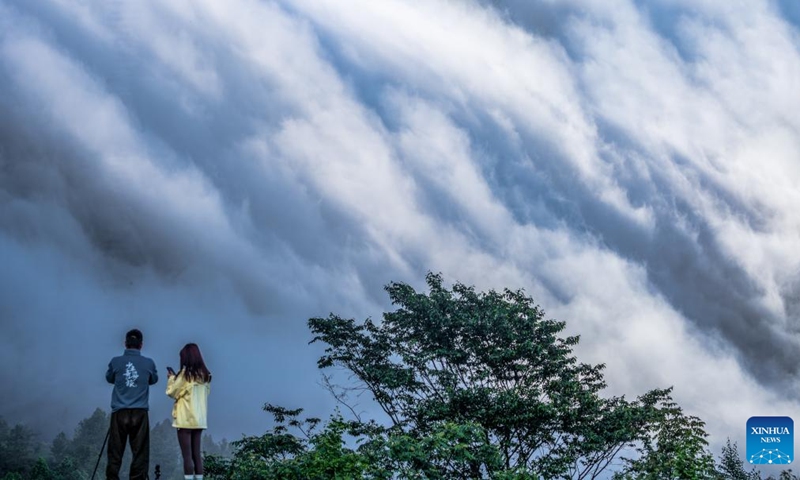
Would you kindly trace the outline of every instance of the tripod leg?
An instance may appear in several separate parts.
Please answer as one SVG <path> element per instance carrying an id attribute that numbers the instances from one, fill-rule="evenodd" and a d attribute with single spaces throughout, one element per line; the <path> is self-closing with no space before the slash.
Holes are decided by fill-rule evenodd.
<path id="1" fill-rule="evenodd" d="M 97 469 L 98 468 L 103 451 L 104 450 L 110 434 L 110 430 L 111 428 L 110 425 L 106 435 L 100 451 L 98 457 L 93 473 L 91 479 L 94 480 Z"/>

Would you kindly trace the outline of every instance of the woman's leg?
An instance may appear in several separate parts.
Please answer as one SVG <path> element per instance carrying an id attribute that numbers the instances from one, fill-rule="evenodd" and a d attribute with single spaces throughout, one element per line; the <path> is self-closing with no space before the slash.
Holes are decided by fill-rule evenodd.
<path id="1" fill-rule="evenodd" d="M 194 467 L 194 471 L 195 475 L 203 475 L 204 470 L 203 468 L 202 449 L 201 445 L 202 435 L 204 430 L 200 429 L 191 430 L 191 438 L 192 456 Z"/>
<path id="2" fill-rule="evenodd" d="M 185 476 L 191 476 L 195 473 L 194 464 L 192 457 L 192 434 L 193 430 L 185 429 L 177 429 L 177 432 L 179 444 L 183 461 L 183 470 Z"/>

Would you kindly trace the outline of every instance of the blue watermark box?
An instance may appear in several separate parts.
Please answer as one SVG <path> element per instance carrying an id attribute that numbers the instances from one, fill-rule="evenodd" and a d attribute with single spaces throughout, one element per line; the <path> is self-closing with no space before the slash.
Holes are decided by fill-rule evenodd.
<path id="1" fill-rule="evenodd" d="M 791 464 L 794 460 L 794 427 L 793 420 L 789 417 L 784 416 L 780 417 L 751 417 L 747 422 L 746 458 L 750 464 L 766 465 L 771 464 Z"/>

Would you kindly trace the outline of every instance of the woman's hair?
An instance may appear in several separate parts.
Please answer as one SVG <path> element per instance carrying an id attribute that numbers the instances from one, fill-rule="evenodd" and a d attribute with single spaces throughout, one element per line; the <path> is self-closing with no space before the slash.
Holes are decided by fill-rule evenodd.
<path id="1" fill-rule="evenodd" d="M 196 343 L 188 343 L 180 352 L 180 367 L 186 380 L 192 380 L 206 383 L 211 381 L 211 375 L 205 364 L 199 348 Z"/>

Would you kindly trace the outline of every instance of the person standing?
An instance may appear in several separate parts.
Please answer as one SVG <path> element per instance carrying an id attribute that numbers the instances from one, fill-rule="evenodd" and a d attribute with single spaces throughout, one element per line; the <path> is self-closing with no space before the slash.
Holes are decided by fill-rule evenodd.
<path id="1" fill-rule="evenodd" d="M 175 400 L 172 413 L 173 419 L 173 425 L 177 430 L 178 440 L 183 460 L 184 479 L 202 480 L 204 471 L 201 446 L 201 442 L 203 430 L 207 428 L 207 398 L 210 391 L 211 374 L 205 364 L 199 348 L 195 343 L 188 343 L 180 352 L 180 368 L 177 374 L 171 368 L 167 366 L 168 376 L 166 394 Z"/>
<path id="2" fill-rule="evenodd" d="M 109 363 L 105 379 L 114 386 L 112 391 L 111 406 L 112 414 L 109 428 L 106 475 L 106 480 L 118 480 L 126 443 L 130 442 L 132 457 L 130 480 L 144 480 L 148 477 L 150 448 L 149 403 L 149 386 L 157 383 L 158 377 L 155 362 L 151 359 L 142 355 L 143 337 L 141 330 L 133 329 L 126 333 L 124 355 L 114 357 Z"/>

